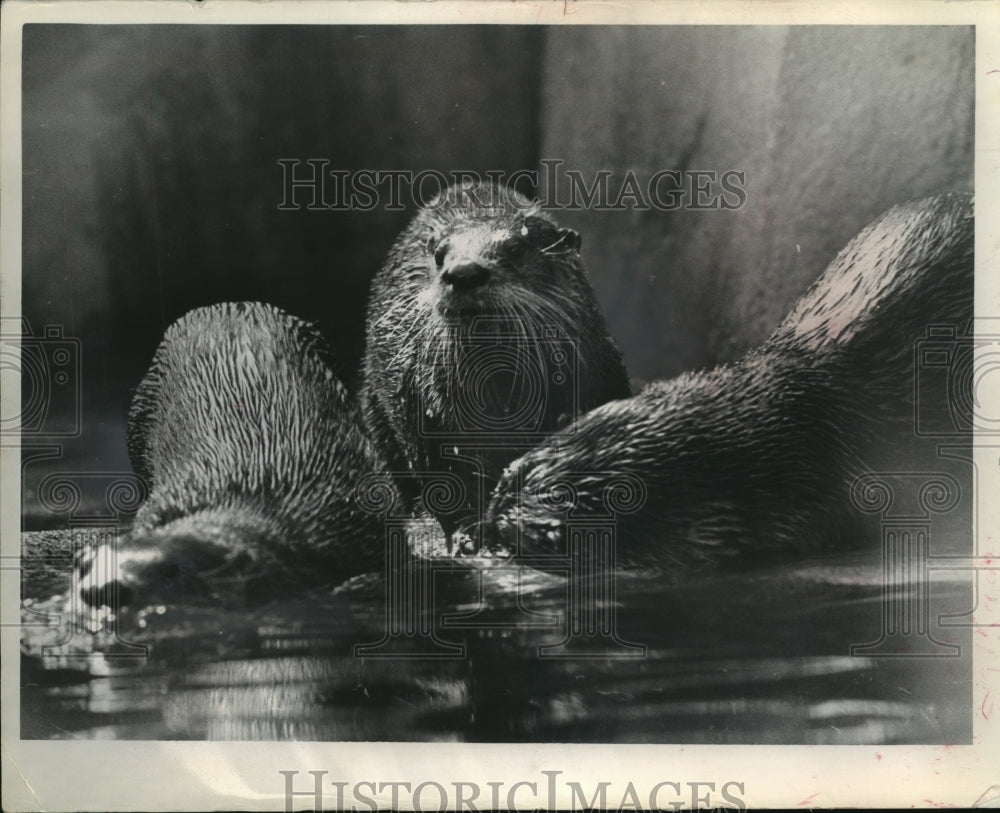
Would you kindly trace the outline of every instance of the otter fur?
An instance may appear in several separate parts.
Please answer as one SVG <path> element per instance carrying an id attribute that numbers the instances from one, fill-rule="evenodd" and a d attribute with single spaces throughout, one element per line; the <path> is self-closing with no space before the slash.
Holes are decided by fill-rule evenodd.
<path id="1" fill-rule="evenodd" d="M 399 237 L 374 280 L 369 302 L 362 397 L 365 422 L 412 505 L 436 515 L 447 534 L 481 519 L 487 496 L 508 463 L 561 427 L 602 403 L 630 395 L 628 377 L 619 351 L 611 339 L 584 270 L 578 233 L 559 226 L 535 203 L 506 187 L 483 184 L 454 186 L 420 212 Z M 449 503 L 430 505 L 420 497 L 427 485 L 442 477 L 451 482 L 454 493 Z"/>
<path id="2" fill-rule="evenodd" d="M 129 415 L 128 448 L 135 471 L 148 482 L 149 496 L 136 515 L 132 529 L 119 543 L 117 580 L 123 597 L 136 590 L 148 595 L 155 589 L 187 583 L 187 595 L 236 602 L 263 600 L 277 592 L 334 584 L 360 573 L 378 569 L 383 560 L 382 520 L 364 511 L 353 493 L 362 474 L 384 470 L 384 464 L 365 434 L 359 412 L 334 370 L 333 357 L 315 327 L 264 303 L 226 303 L 192 310 L 167 329 L 149 370 L 135 392 Z M 91 574 L 82 582 L 107 588 L 110 574 Z M 79 576 L 88 576 L 86 563 Z"/>
<path id="3" fill-rule="evenodd" d="M 973 303 L 973 210 L 970 196 L 951 194 L 895 207 L 858 235 L 834 260 L 765 343 L 737 362 L 651 384 L 635 397 L 613 401 L 591 411 L 509 465 L 493 493 L 483 527 L 490 548 L 530 555 L 564 554 L 569 517 L 609 515 L 609 500 L 626 507 L 617 517 L 617 561 L 622 565 L 657 566 L 683 573 L 722 566 L 755 563 L 821 549 L 861 543 L 867 538 L 848 499 L 853 477 L 874 465 L 891 465 L 899 449 L 914 444 L 914 344 L 931 324 L 950 323 L 964 328 L 971 319 Z"/>

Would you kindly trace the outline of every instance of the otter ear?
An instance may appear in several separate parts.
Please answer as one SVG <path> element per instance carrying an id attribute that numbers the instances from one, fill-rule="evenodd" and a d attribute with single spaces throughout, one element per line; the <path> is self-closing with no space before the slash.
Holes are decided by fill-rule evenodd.
<path id="1" fill-rule="evenodd" d="M 582 239 L 579 233 L 572 229 L 567 228 L 563 228 L 558 230 L 558 235 L 560 244 L 573 251 L 579 251 L 582 244 Z"/>

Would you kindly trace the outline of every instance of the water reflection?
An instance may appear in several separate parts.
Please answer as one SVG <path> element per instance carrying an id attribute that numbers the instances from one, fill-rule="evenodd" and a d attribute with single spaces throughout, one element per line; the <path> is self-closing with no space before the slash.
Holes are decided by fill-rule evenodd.
<path id="1" fill-rule="evenodd" d="M 89 635 L 44 651 L 65 636 L 57 628 L 24 628 L 22 731 L 25 738 L 499 741 L 843 744 L 965 742 L 971 740 L 971 653 L 968 630 L 934 627 L 936 639 L 961 646 L 962 657 L 872 658 L 851 656 L 851 646 L 879 639 L 881 590 L 879 557 L 865 555 L 806 562 L 664 586 L 661 573 L 619 573 L 614 618 L 620 640 L 643 645 L 644 656 L 615 658 L 581 647 L 572 659 L 539 656 L 566 638 L 568 577 L 499 567 L 481 573 L 462 567 L 437 575 L 433 625 L 440 640 L 463 654 L 443 657 L 356 657 L 355 646 L 385 636 L 386 609 L 379 578 L 357 579 L 342 587 L 255 609 L 222 612 L 202 607 L 179 606 L 122 612 L 120 653 L 149 646 L 149 658 L 117 657 L 115 645 L 88 659 Z M 970 581 L 959 573 L 932 582 L 933 616 L 967 611 L 973 604 Z M 60 618 L 58 596 L 31 608 Z M 421 655 L 420 641 L 402 642 L 396 655 Z"/>

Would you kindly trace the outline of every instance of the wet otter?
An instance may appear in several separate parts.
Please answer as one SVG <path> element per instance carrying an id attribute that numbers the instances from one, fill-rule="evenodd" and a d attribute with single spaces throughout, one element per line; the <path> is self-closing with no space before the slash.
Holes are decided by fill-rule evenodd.
<path id="1" fill-rule="evenodd" d="M 255 303 L 227 303 L 192 310 L 168 328 L 147 373 L 135 393 L 129 414 L 128 447 L 134 469 L 149 484 L 150 494 L 118 549 L 119 578 L 124 601 L 133 586 L 147 597 L 187 584 L 187 598 L 260 601 L 278 591 L 335 583 L 356 574 L 378 569 L 383 559 L 382 522 L 358 505 L 354 487 L 363 473 L 381 471 L 385 466 L 364 432 L 359 412 L 335 372 L 331 353 L 316 328 L 272 306 Z M 113 575 L 88 572 L 97 555 L 80 567 L 81 589 L 93 605 L 104 599 L 88 590 L 106 589 Z"/>
<path id="2" fill-rule="evenodd" d="M 409 501 L 434 513 L 448 534 L 481 518 L 486 498 L 506 464 L 553 432 L 599 404 L 630 395 L 628 378 L 618 349 L 610 337 L 583 268 L 578 233 L 559 226 L 536 204 L 507 187 L 472 184 L 452 187 L 420 213 L 401 234 L 373 282 L 366 329 L 367 341 L 362 399 L 365 420 L 374 441 L 394 470 Z M 449 505 L 420 506 L 419 488 L 434 477 L 452 484 Z"/>
<path id="3" fill-rule="evenodd" d="M 565 530 L 570 513 L 605 517 L 617 501 L 617 562 L 664 566 L 686 574 L 701 568 L 785 557 L 827 545 L 847 545 L 864 537 L 848 500 L 853 476 L 870 466 L 892 466 L 899 447 L 914 444 L 914 344 L 934 322 L 966 326 L 973 314 L 973 214 L 971 197 L 953 194 L 895 207 L 858 235 L 838 256 L 765 343 L 738 362 L 652 384 L 635 397 L 604 404 L 524 455 L 507 468 L 491 499 L 484 526 L 491 547 L 543 555 L 566 551 Z"/>

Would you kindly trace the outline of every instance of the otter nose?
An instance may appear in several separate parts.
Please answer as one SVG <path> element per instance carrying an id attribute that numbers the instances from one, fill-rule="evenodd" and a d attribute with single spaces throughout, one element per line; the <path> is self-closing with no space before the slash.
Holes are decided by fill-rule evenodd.
<path id="1" fill-rule="evenodd" d="M 440 277 L 446 284 L 450 284 L 456 289 L 471 289 L 482 285 L 489 279 L 490 273 L 486 267 L 471 261 L 466 262 L 459 262 L 444 269 Z"/>

